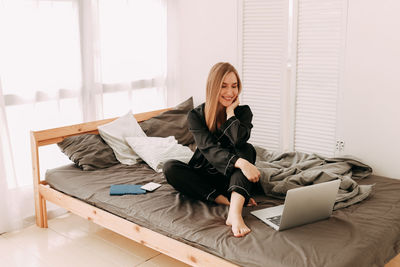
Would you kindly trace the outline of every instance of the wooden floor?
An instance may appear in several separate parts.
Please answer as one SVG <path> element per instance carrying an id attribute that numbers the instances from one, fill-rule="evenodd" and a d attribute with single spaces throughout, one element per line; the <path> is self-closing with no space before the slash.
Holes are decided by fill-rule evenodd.
<path id="1" fill-rule="evenodd" d="M 97 266 L 95 267 L 108 266 L 129 266 L 152 267 L 158 266 L 163 267 L 183 267 L 187 265 L 117 234 L 70 213 L 68 213 L 49 221 L 49 228 L 43 229 L 34 226 L 18 231 L 0 235 L 0 265 L 12 267 L 17 266 L 26 267 L 31 266 L 62 267 Z"/>

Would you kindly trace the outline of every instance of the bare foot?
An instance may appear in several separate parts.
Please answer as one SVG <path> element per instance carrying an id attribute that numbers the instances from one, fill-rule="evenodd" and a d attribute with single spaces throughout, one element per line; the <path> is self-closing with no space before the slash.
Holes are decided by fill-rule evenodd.
<path id="1" fill-rule="evenodd" d="M 219 195 L 215 198 L 215 202 L 218 204 L 226 205 L 229 206 L 230 204 L 229 200 L 224 196 L 223 195 Z"/>
<path id="2" fill-rule="evenodd" d="M 226 225 L 230 226 L 232 227 L 232 231 L 235 237 L 242 237 L 249 233 L 250 233 L 251 229 L 246 226 L 241 215 L 230 214 L 230 212 L 226 221 Z"/>
<path id="3" fill-rule="evenodd" d="M 247 204 L 248 207 L 257 206 L 257 205 L 256 201 L 252 198 L 250 198 Z"/>

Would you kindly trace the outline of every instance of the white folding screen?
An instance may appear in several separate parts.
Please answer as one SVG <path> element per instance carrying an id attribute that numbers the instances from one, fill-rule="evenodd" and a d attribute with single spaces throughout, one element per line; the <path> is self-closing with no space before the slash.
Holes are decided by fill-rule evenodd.
<path id="1" fill-rule="evenodd" d="M 283 94 L 286 82 L 287 47 L 288 45 L 288 0 L 242 0 L 242 74 L 243 86 L 242 103 L 250 105 L 254 115 L 253 120 L 254 126 L 250 142 L 272 150 L 280 150 L 282 146 L 281 138 L 282 134 L 282 104 Z"/>
<path id="2" fill-rule="evenodd" d="M 294 3 L 298 5 L 297 20 L 295 31 L 297 26 L 296 72 L 294 82 L 296 98 L 295 105 L 295 117 L 294 150 L 329 156 L 335 156 L 336 132 L 337 101 L 340 83 L 344 49 L 345 27 L 347 4 L 346 0 L 299 0 Z"/>

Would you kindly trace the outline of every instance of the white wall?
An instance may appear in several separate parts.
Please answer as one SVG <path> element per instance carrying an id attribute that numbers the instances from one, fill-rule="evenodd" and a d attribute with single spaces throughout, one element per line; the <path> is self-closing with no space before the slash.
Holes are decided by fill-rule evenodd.
<path id="1" fill-rule="evenodd" d="M 195 105 L 199 104 L 205 101 L 205 91 L 206 81 L 210 68 L 216 63 L 222 61 L 228 61 L 237 67 L 238 59 L 238 49 L 237 0 L 174 0 L 169 2 L 169 34 L 173 34 L 177 38 L 176 49 L 170 46 L 169 50 L 170 56 L 175 57 L 177 62 L 176 71 L 176 90 L 168 94 L 168 105 L 171 106 L 191 96 L 194 97 Z"/>
<path id="2" fill-rule="evenodd" d="M 392 177 L 400 178 L 400 40 L 400 0 L 349 0 L 344 80 L 341 100 L 339 105 L 340 113 L 338 120 L 338 133 L 345 142 L 344 154 L 355 155 L 373 167 L 375 174 Z"/>

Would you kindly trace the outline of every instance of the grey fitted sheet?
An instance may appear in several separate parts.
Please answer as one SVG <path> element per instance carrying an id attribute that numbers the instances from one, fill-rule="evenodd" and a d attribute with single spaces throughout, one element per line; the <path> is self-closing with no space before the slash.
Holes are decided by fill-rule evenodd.
<path id="1" fill-rule="evenodd" d="M 94 171 L 83 171 L 72 164 L 47 171 L 46 180 L 51 187 L 145 227 L 196 247 L 242 266 L 382 266 L 400 251 L 400 180 L 386 178 L 372 175 L 358 182 L 362 184 L 375 184 L 373 193 L 363 202 L 335 211 L 329 219 L 280 232 L 274 230 L 250 214 L 251 210 L 282 204 L 281 200 L 256 195 L 257 207 L 244 207 L 244 220 L 253 232 L 242 238 L 234 238 L 229 227 L 224 224 L 229 209 L 224 206 L 209 204 L 187 198 L 168 185 L 162 173 L 155 173 L 145 162 L 130 166 L 118 164 L 108 168 Z M 161 183 L 161 187 L 154 192 L 140 195 L 109 196 L 109 188 L 111 184 L 144 184 L 151 181 Z"/>

